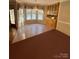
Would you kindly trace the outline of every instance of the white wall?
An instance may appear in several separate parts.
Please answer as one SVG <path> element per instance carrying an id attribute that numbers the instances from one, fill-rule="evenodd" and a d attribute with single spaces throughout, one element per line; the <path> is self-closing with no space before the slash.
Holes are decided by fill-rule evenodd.
<path id="1" fill-rule="evenodd" d="M 60 4 L 59 11 L 57 24 L 57 28 L 56 29 L 68 35 L 70 35 L 70 2 L 68 1 L 64 1 L 66 2 L 61 2 Z"/>

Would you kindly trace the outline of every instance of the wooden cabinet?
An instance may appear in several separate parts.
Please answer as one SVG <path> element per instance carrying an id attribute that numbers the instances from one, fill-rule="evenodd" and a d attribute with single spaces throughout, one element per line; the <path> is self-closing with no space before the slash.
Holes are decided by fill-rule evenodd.
<path id="1" fill-rule="evenodd" d="M 44 24 L 55 29 L 56 24 L 56 20 L 54 19 L 45 19 L 44 22 Z"/>

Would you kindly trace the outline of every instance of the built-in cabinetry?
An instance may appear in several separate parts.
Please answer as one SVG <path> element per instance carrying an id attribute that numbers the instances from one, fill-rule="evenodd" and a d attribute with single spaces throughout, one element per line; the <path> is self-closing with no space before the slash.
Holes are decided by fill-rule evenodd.
<path id="1" fill-rule="evenodd" d="M 59 8 L 59 3 L 56 4 L 47 6 L 46 5 L 45 12 L 45 17 L 44 24 L 45 24 L 50 27 L 56 28 L 57 20 Z"/>

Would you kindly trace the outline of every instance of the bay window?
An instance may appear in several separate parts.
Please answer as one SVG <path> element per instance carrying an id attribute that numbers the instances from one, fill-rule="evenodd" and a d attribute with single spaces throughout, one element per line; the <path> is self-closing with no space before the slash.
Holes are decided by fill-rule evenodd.
<path id="1" fill-rule="evenodd" d="M 28 24 L 28 20 L 32 21 L 33 20 L 38 20 L 36 21 L 43 20 L 44 18 L 44 13 L 43 9 L 37 9 L 37 10 L 29 8 L 19 8 L 18 13 L 18 15 L 19 21 L 18 21 L 20 25 L 25 23 L 24 22 L 26 19 Z M 35 23 L 37 21 L 34 22 Z"/>
<path id="2" fill-rule="evenodd" d="M 42 9 L 38 9 L 37 11 L 34 9 L 26 9 L 26 20 L 43 20 L 44 16 L 43 18 L 44 14 L 44 13 Z"/>

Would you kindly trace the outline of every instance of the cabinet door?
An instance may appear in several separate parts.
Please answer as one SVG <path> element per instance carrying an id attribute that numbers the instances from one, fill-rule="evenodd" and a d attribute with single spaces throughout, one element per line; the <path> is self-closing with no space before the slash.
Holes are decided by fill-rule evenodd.
<path id="1" fill-rule="evenodd" d="M 55 28 L 56 22 L 56 20 L 52 19 L 54 20 L 50 19 L 46 19 L 45 21 L 44 19 L 44 24 L 50 27 Z"/>

